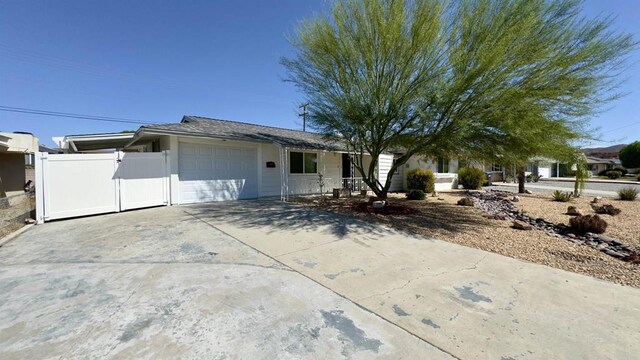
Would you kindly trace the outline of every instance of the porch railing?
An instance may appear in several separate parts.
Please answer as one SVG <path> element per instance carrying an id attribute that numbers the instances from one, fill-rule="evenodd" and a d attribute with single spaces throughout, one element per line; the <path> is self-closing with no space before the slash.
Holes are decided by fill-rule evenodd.
<path id="1" fill-rule="evenodd" d="M 366 184 L 362 179 L 361 177 L 351 177 L 347 178 L 342 178 L 342 188 L 347 189 L 351 189 L 349 190 L 353 191 L 369 190 L 369 188 Z"/>

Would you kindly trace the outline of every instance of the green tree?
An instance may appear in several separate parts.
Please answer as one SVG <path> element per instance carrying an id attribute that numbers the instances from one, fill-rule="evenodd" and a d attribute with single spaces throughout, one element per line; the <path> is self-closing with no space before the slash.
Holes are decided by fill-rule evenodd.
<path id="1" fill-rule="evenodd" d="M 625 146 L 620 150 L 619 157 L 622 165 L 626 168 L 640 168 L 640 141 L 636 141 Z"/>
<path id="2" fill-rule="evenodd" d="M 377 196 L 386 197 L 395 170 L 415 154 L 430 158 L 453 155 L 481 159 L 526 158 L 533 155 L 542 155 L 540 148 L 548 149 L 557 143 L 566 145 L 586 135 L 586 118 L 605 102 L 614 98 L 610 90 L 616 87 L 615 76 L 624 56 L 636 46 L 630 35 L 612 33 L 609 19 L 584 20 L 579 14 L 580 2 L 572 0 L 461 0 L 445 5 L 445 0 L 345 0 L 336 2 L 329 14 L 305 20 L 298 28 L 291 42 L 298 49 L 295 57 L 282 59 L 290 80 L 306 95 L 310 126 L 329 137 L 348 143 L 354 165 Z M 384 184 L 378 182 L 376 174 L 378 155 L 398 150 L 403 154 L 393 165 Z M 366 169 L 364 158 L 370 155 L 373 160 Z M 560 140 L 545 142 L 549 136 Z"/>

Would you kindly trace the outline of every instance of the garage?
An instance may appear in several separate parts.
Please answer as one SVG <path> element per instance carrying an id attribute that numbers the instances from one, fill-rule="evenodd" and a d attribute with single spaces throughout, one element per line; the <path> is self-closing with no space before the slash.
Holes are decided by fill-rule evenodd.
<path id="1" fill-rule="evenodd" d="M 180 203 L 189 203 L 258 198 L 258 174 L 257 149 L 253 147 L 228 146 L 179 142 L 179 167 Z"/>

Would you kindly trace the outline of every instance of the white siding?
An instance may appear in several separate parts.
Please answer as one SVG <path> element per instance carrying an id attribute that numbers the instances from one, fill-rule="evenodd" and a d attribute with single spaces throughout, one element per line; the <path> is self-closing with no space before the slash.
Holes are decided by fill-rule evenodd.
<path id="1" fill-rule="evenodd" d="M 262 147 L 262 160 L 260 164 L 262 175 L 260 196 L 279 196 L 281 191 L 281 174 L 282 168 L 281 168 L 279 148 L 275 145 L 264 144 Z M 274 162 L 277 166 L 274 168 L 266 168 L 266 162 Z"/>
<path id="2" fill-rule="evenodd" d="M 406 189 L 406 173 L 410 170 L 418 168 L 422 168 L 430 170 L 436 175 L 436 179 L 435 190 L 438 191 L 448 190 L 457 188 L 457 182 L 458 160 L 454 159 L 449 160 L 449 173 L 437 173 L 437 161 L 414 156 L 409 159 L 403 169 L 402 179 L 403 189 Z"/>
<path id="3" fill-rule="evenodd" d="M 378 159 L 378 179 L 380 183 L 384 186 L 386 182 L 388 175 L 393 163 L 394 155 L 385 154 L 381 154 Z"/>
<path id="4" fill-rule="evenodd" d="M 391 185 L 389 191 L 402 191 L 404 188 L 404 173 L 405 165 L 407 164 L 404 164 L 398 168 L 396 173 L 393 175 Z"/>

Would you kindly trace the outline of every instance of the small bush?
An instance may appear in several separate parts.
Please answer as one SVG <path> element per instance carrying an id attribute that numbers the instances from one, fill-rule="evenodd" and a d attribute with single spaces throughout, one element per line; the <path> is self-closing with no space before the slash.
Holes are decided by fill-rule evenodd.
<path id="1" fill-rule="evenodd" d="M 577 216 L 570 219 L 569 221 L 571 229 L 577 234 L 584 234 L 588 232 L 599 234 L 604 233 L 608 225 L 606 221 L 601 218 L 597 215 L 587 215 L 583 216 Z"/>
<path id="2" fill-rule="evenodd" d="M 628 172 L 627 169 L 626 169 L 622 167 L 615 167 L 615 168 L 611 170 L 616 171 L 622 172 L 621 173 L 622 176 L 626 176 Z"/>
<path id="3" fill-rule="evenodd" d="M 630 187 L 626 187 L 619 190 L 618 191 L 618 195 L 620 199 L 620 200 L 629 201 L 634 201 L 637 197 L 639 193 L 640 192 L 636 189 L 638 188 Z"/>
<path id="4" fill-rule="evenodd" d="M 613 216 L 618 215 L 621 211 L 622 210 L 610 204 L 607 204 L 599 206 L 597 204 L 593 204 L 592 207 L 594 211 L 598 214 L 605 214 Z"/>
<path id="5" fill-rule="evenodd" d="M 461 168 L 458 172 L 458 182 L 462 185 L 464 189 L 480 189 L 485 182 L 487 181 L 485 172 L 479 169 L 473 168 Z"/>
<path id="6" fill-rule="evenodd" d="M 570 201 L 571 197 L 571 193 L 567 192 L 563 192 L 558 190 L 556 190 L 552 193 L 552 197 L 554 201 L 562 202 L 566 202 Z"/>
<path id="7" fill-rule="evenodd" d="M 637 180 L 640 181 L 640 173 L 638 174 L 637 175 Z"/>
<path id="8" fill-rule="evenodd" d="M 419 168 L 408 171 L 406 176 L 407 180 L 407 189 L 410 190 L 414 189 L 423 191 L 425 193 L 430 193 L 434 191 L 435 187 L 435 176 L 431 170 L 420 168 Z"/>
<path id="9" fill-rule="evenodd" d="M 622 175 L 623 174 L 619 171 L 615 170 L 611 170 L 606 172 L 606 176 L 610 179 L 617 179 L 621 177 Z"/>
<path id="10" fill-rule="evenodd" d="M 417 189 L 410 189 L 406 194 L 407 199 L 412 200 L 423 200 L 426 198 L 426 194 L 424 191 Z"/>

